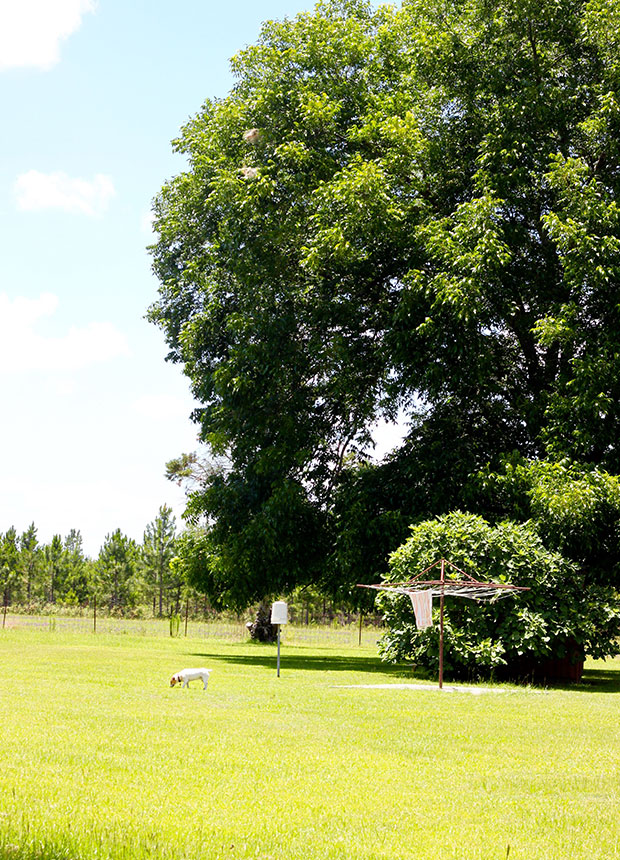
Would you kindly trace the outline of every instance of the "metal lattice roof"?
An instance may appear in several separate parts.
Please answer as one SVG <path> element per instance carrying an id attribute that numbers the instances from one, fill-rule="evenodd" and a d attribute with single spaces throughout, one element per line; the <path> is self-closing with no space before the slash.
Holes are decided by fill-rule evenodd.
<path id="1" fill-rule="evenodd" d="M 445 559 L 440 559 L 424 570 L 416 577 L 409 581 L 401 583 L 381 583 L 370 585 L 359 585 L 366 588 L 409 595 L 414 592 L 431 590 L 434 596 L 452 596 L 478 600 L 496 600 L 510 595 L 515 592 L 529 589 L 511 584 L 477 580 Z M 442 579 L 423 579 L 422 577 L 438 566 L 441 566 Z M 446 567 L 450 568 L 449 577 L 445 576 Z M 461 575 L 460 579 L 455 578 L 453 571 Z"/>

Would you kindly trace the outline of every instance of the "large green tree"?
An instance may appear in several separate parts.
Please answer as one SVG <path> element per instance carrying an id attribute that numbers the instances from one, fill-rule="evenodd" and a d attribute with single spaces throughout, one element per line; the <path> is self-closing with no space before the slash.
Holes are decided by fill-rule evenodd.
<path id="1" fill-rule="evenodd" d="M 0 586 L 2 597 L 2 603 L 4 607 L 10 604 L 12 591 L 17 581 L 19 569 L 19 562 L 18 541 L 16 531 L 14 527 L 10 527 L 4 535 L 0 534 Z"/>
<path id="2" fill-rule="evenodd" d="M 84 553 L 82 536 L 80 530 L 72 529 L 64 539 L 64 554 L 63 558 L 64 568 L 62 600 L 71 604 L 87 602 L 91 595 L 92 587 L 92 563 L 86 557 Z"/>
<path id="3" fill-rule="evenodd" d="M 19 540 L 20 556 L 20 568 L 22 584 L 22 596 L 29 607 L 33 600 L 38 594 L 38 587 L 41 581 L 42 571 L 42 550 L 38 542 L 37 529 L 33 522 L 22 534 Z"/>
<path id="4" fill-rule="evenodd" d="M 100 595 L 107 604 L 111 610 L 123 612 L 133 607 L 137 602 L 140 588 L 138 580 L 139 551 L 135 541 L 122 533 L 120 529 L 116 529 L 113 533 L 107 534 L 95 564 L 96 572 L 96 588 Z"/>
<path id="5" fill-rule="evenodd" d="M 149 317 L 164 330 L 172 360 L 182 364 L 201 407 L 195 412 L 203 441 L 232 464 L 226 474 L 214 474 L 191 499 L 191 516 L 211 520 L 206 579 L 239 603 L 311 579 L 372 576 L 385 550 L 379 524 L 389 521 L 398 543 L 405 522 L 461 504 L 471 474 L 514 448 L 526 457 L 565 456 L 619 473 L 620 336 L 618 290 L 620 231 L 617 207 L 620 141 L 618 0 L 499 0 L 414 0 L 376 10 L 362 0 L 333 0 L 291 20 L 265 23 L 258 42 L 233 58 L 237 84 L 225 99 L 207 101 L 174 144 L 189 167 L 165 185 L 155 203 L 154 269 L 162 286 Z M 383 464 L 360 468 L 373 420 L 395 417 L 400 408 L 412 424 L 402 450 Z M 391 487 L 379 497 L 366 491 L 371 484 Z"/>
<path id="6" fill-rule="evenodd" d="M 141 549 L 141 559 L 146 585 L 153 598 L 153 614 L 157 612 L 160 617 L 163 615 L 164 591 L 172 585 L 172 573 L 170 567 L 170 562 L 175 555 L 176 533 L 176 522 L 172 509 L 165 504 L 160 507 L 157 515 L 153 521 L 146 526 Z M 177 592 L 180 587 L 177 583 Z"/>
<path id="7" fill-rule="evenodd" d="M 46 545 L 43 549 L 47 589 L 47 599 L 51 604 L 56 603 L 59 592 L 62 593 L 64 586 L 64 578 L 66 571 L 64 563 L 64 552 L 63 541 L 61 535 L 57 534 L 52 537 L 50 544 Z"/>

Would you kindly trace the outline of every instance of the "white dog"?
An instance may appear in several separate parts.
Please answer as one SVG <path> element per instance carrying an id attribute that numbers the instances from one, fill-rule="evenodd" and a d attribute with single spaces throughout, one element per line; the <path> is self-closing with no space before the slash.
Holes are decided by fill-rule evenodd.
<path id="1" fill-rule="evenodd" d="M 173 675 L 170 680 L 170 686 L 173 687 L 178 683 L 182 683 L 182 687 L 188 687 L 190 680 L 203 680 L 203 689 L 206 691 L 211 670 L 204 668 L 189 668 L 180 671 Z"/>

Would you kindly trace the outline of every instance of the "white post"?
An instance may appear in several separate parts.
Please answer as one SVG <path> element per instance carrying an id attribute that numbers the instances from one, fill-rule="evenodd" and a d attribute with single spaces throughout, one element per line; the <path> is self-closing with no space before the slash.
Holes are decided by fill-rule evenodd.
<path id="1" fill-rule="evenodd" d="M 282 624 L 286 624 L 288 621 L 288 608 L 286 602 L 282 601 L 277 601 L 272 604 L 271 619 L 271 624 L 277 625 L 277 677 L 280 677 L 280 637 Z"/>

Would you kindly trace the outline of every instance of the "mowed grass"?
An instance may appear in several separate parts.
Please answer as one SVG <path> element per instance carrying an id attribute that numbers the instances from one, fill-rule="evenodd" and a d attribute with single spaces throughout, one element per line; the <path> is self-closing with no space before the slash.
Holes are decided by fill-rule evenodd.
<path id="1" fill-rule="evenodd" d="M 0 772 L 0 857 L 14 860 L 104 858 L 356 858 L 432 858 L 436 860 L 594 860 L 620 857 L 620 662 L 593 664 L 579 687 L 553 690 L 508 687 L 478 695 L 462 692 L 349 688 L 342 685 L 413 682 L 411 675 L 379 663 L 374 648 L 338 648 L 283 644 L 281 678 L 275 676 L 275 647 L 200 639 L 171 639 L 6 630 L 0 636 L 0 717 L 3 733 Z M 213 669 L 207 693 L 197 681 L 187 690 L 169 688 L 168 679 L 178 669 L 202 664 Z"/>

